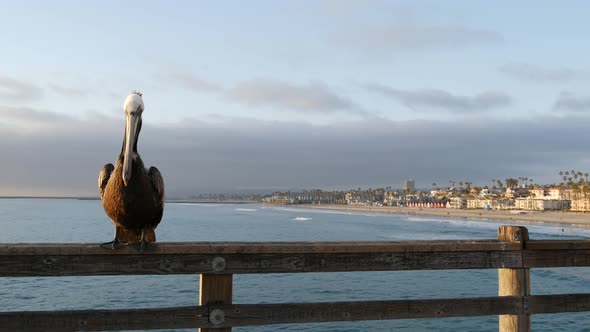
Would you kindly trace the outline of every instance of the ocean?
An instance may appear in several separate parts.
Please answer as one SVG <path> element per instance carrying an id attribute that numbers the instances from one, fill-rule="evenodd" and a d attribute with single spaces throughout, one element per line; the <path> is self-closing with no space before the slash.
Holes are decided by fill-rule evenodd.
<path id="1" fill-rule="evenodd" d="M 485 221 L 316 210 L 246 205 L 168 203 L 166 207 L 163 220 L 156 232 L 159 241 L 331 241 L 354 240 L 363 241 L 465 239 L 495 239 L 497 227 L 508 222 Z M 497 296 L 497 270 L 456 270 L 452 271 L 416 271 L 234 275 L 234 303 L 264 303 L 410 299 Z M 0 311 L 102 309 L 195 305 L 198 301 L 198 275 L 174 276 L 41 277 L 29 278 L 0 278 Z M 0 243 L 37 242 L 63 243 L 80 242 L 107 242 L 113 238 L 113 225 L 103 212 L 100 201 L 67 199 L 0 199 Z M 331 323 L 234 328 L 234 331 L 318 331 L 327 332 L 364 331 L 498 331 L 498 316 L 482 317 Z M 533 269 L 531 273 L 531 290 L 532 294 L 590 293 L 590 268 L 556 268 L 552 269 Z M 590 313 L 532 315 L 532 331 L 590 331 Z M 547 224 L 540 225 L 524 224 L 529 229 L 530 239 L 590 239 L 590 229 Z"/>

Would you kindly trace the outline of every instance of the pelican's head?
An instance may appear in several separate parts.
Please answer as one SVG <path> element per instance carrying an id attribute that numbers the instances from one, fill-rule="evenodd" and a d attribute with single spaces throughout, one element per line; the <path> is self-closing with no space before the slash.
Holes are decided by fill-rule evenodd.
<path id="1" fill-rule="evenodd" d="M 124 105 L 125 116 L 126 120 L 125 133 L 123 168 L 122 176 L 126 187 L 131 178 L 132 172 L 132 160 L 136 157 L 137 153 L 136 145 L 142 121 L 141 117 L 144 109 L 144 105 L 141 92 L 133 91 L 126 99 Z"/>
<path id="2" fill-rule="evenodd" d="M 124 108 L 126 115 L 129 115 L 130 113 L 140 111 L 138 112 L 143 112 L 144 106 L 143 100 L 142 97 L 142 93 L 141 93 L 137 91 L 133 91 L 131 94 L 126 97 L 124 104 Z"/>

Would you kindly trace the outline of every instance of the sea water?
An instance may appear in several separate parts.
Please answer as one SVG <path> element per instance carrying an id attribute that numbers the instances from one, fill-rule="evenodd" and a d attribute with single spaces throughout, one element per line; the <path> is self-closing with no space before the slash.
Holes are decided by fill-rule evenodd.
<path id="1" fill-rule="evenodd" d="M 496 239 L 496 230 L 503 222 L 331 211 L 244 205 L 208 204 L 170 204 L 166 205 L 163 221 L 157 229 L 158 241 L 332 241 L 355 240 L 362 241 L 464 239 Z M 497 270 L 414 271 L 234 275 L 234 303 L 267 303 L 415 299 L 497 296 Z M 0 311 L 102 309 L 157 307 L 195 305 L 198 301 L 198 275 L 160 276 L 37 277 L 33 278 L 0 278 Z M 0 199 L 0 243 L 37 242 L 69 243 L 78 242 L 105 242 L 111 240 L 114 228 L 103 212 L 100 201 L 55 199 Z M 498 331 L 498 316 L 481 317 L 300 324 L 234 328 L 236 331 Z M 590 293 L 590 268 L 560 268 L 556 269 L 533 269 L 531 273 L 531 292 L 535 294 Z M 590 312 L 541 315 L 532 315 L 532 331 L 590 331 Z M 530 239 L 590 239 L 590 229 L 547 224 L 523 224 L 529 229 Z"/>

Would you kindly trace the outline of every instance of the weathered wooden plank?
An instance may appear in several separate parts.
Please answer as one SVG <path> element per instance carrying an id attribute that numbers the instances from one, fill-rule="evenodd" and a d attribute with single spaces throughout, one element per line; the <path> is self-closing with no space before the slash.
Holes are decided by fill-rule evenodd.
<path id="1" fill-rule="evenodd" d="M 296 323 L 377 320 L 432 318 L 480 316 L 509 314 L 514 315 L 523 315 L 568 312 L 590 312 L 590 294 L 557 294 L 559 295 L 485 297 L 479 298 L 449 299 L 409 300 L 321 303 L 273 304 L 249 304 L 226 306 L 214 306 L 210 309 L 222 310 L 226 319 L 222 326 L 245 326 Z M 204 316 L 202 324 L 208 322 Z"/>
<path id="2" fill-rule="evenodd" d="M 530 295 L 530 270 L 523 268 L 500 268 L 498 271 L 498 280 L 499 296 L 516 296 L 521 297 Z M 521 314 L 499 315 L 499 332 L 530 332 L 531 328 L 531 319 L 530 314 Z M 498 230 L 498 240 L 516 243 L 520 243 L 522 247 L 529 238 L 528 231 L 525 227 L 517 226 L 501 226 Z"/>
<path id="3" fill-rule="evenodd" d="M 443 299 L 413 300 L 374 301 L 342 302 L 267 304 L 238 304 L 230 306 L 213 306 L 211 310 L 221 310 L 224 314 L 225 320 L 217 326 L 248 326 L 299 323 L 351 321 L 433 318 L 496 315 L 510 313 L 514 314 L 522 312 L 522 297 L 486 297 L 484 298 Z M 204 318 L 203 323 L 207 322 Z"/>
<path id="4" fill-rule="evenodd" d="M 50 332 L 79 331 L 147 330 L 153 329 L 230 327 L 298 323 L 350 321 L 482 316 L 508 314 L 539 314 L 563 312 L 590 312 L 590 294 L 559 294 L 555 295 L 484 297 L 476 298 L 408 300 L 339 302 L 264 304 L 246 304 L 195 306 L 164 308 L 103 310 L 52 311 L 32 312 L 0 312 L 0 332 L 27 331 L 46 331 Z M 222 313 L 223 321 L 217 324 L 212 324 L 209 313 L 217 311 Z"/>
<path id="5" fill-rule="evenodd" d="M 528 240 L 525 245 L 524 248 L 528 250 L 567 250 L 582 249 L 586 249 L 590 250 L 590 240 Z"/>
<path id="6" fill-rule="evenodd" d="M 590 311 L 590 294 L 559 294 L 557 295 L 542 295 L 525 297 L 524 308 L 526 313 L 535 314 L 542 314 L 568 312 L 586 312 Z"/>
<path id="7" fill-rule="evenodd" d="M 406 241 L 342 242 L 174 242 L 158 243 L 156 250 L 144 252 L 144 255 L 183 254 L 238 254 L 291 253 L 370 253 L 409 252 L 458 251 L 481 251 L 486 250 L 491 251 L 520 250 L 520 246 L 495 240 L 439 240 L 435 241 Z M 47 255 L 51 256 L 66 255 L 133 255 L 138 254 L 137 249 L 130 247 L 124 247 L 113 250 L 102 248 L 97 244 L 32 244 L 22 243 L 20 244 L 0 244 L 0 255 Z"/>
<path id="8" fill-rule="evenodd" d="M 199 299 L 199 303 L 201 306 L 222 305 L 228 305 L 232 304 L 233 283 L 233 277 L 231 274 L 213 275 L 204 275 L 200 275 Z M 209 322 L 215 326 L 219 325 L 219 322 L 223 322 L 225 318 L 222 311 L 211 310 L 208 312 Z M 199 329 L 199 332 L 231 332 L 231 327 L 227 327 L 223 328 L 203 328 Z"/>
<path id="9" fill-rule="evenodd" d="M 153 308 L 145 309 L 94 310 L 58 311 L 0 312 L 0 332 L 16 332 L 20 331 L 33 332 L 100 331 L 133 330 L 194 328 L 198 323 L 198 317 L 207 315 L 208 309 L 204 307 L 192 306 L 188 307 Z"/>
<path id="10" fill-rule="evenodd" d="M 89 310 L 72 311 L 10 312 L 0 313 L 0 332 L 29 331 L 46 331 L 50 332 L 75 331 L 92 331 L 139 330 L 178 328 L 226 328 L 230 327 L 298 323 L 396 319 L 494 315 L 504 313 L 522 312 L 522 298 L 492 297 L 488 298 L 376 301 L 305 303 L 220 305 L 149 309 Z M 223 319 L 214 324 L 209 317 L 210 312 L 222 312 Z"/>
<path id="11" fill-rule="evenodd" d="M 34 255 L 0 255 L 0 277 L 49 276 L 121 275 L 172 274 L 189 274 L 200 273 L 225 274 L 270 273 L 331 272 L 372 271 L 463 269 L 486 269 L 504 267 L 522 267 L 521 251 L 484 251 L 462 252 L 453 251 L 451 252 L 413 252 L 367 253 L 313 254 L 250 254 L 196 255 L 192 254 L 166 255 L 151 254 L 147 255 Z M 215 261 L 224 260 L 223 268 L 219 268 Z"/>
<path id="12" fill-rule="evenodd" d="M 531 268 L 567 267 L 585 267 L 590 266 L 590 250 L 580 250 L 575 249 L 571 250 L 523 250 L 523 261 L 524 267 Z"/>

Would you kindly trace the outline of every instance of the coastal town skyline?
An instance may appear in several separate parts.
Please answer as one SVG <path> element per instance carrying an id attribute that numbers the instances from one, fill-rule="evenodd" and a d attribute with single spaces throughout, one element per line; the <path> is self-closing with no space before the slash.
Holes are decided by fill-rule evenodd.
<path id="1" fill-rule="evenodd" d="M 469 181 L 461 181 L 449 180 L 449 187 L 442 186 L 432 183 L 432 190 L 426 190 L 415 187 L 415 180 L 411 178 L 403 179 L 401 190 L 390 186 L 375 188 L 359 188 L 342 191 L 305 190 L 301 192 L 276 192 L 271 195 L 267 195 L 262 198 L 263 203 L 282 205 L 324 206 L 335 208 L 339 206 L 358 207 L 376 207 L 381 208 L 394 207 L 398 210 L 378 210 L 381 212 L 400 213 L 399 208 L 439 209 L 443 208 L 461 210 L 502 210 L 518 213 L 526 211 L 549 211 L 590 212 L 590 173 L 573 170 L 559 171 L 561 183 L 537 184 L 533 180 L 526 177 L 499 179 L 492 179 L 490 185 L 478 186 Z"/>
<path id="2" fill-rule="evenodd" d="M 0 28 L 9 32 L 0 37 L 0 134 L 2 162 L 0 177 L 0 196 L 95 196 L 98 171 L 106 163 L 115 161 L 121 144 L 124 122 L 122 106 L 125 96 L 133 90 L 142 91 L 145 105 L 139 151 L 147 166 L 157 165 L 163 175 L 170 197 L 213 192 L 259 192 L 319 187 L 339 189 L 374 186 L 413 175 L 422 187 L 454 179 L 477 183 L 521 173 L 541 183 L 553 182 L 555 169 L 584 169 L 590 162 L 587 144 L 590 140 L 590 65 L 585 55 L 589 52 L 583 31 L 590 29 L 585 13 L 590 6 L 588 2 L 552 3 L 498 1 L 493 3 L 420 1 L 278 1 L 256 0 L 242 7 L 226 1 L 210 2 L 176 1 L 174 7 L 159 1 L 139 1 L 88 3 L 65 1 L 61 5 L 33 0 L 18 2 L 4 2 L 0 14 Z"/>

